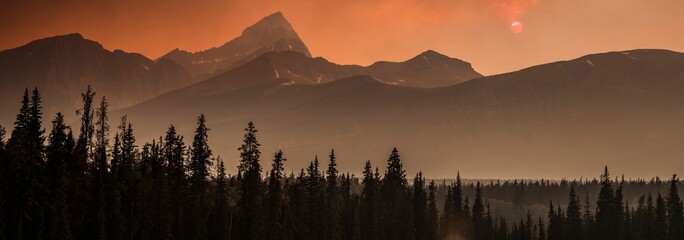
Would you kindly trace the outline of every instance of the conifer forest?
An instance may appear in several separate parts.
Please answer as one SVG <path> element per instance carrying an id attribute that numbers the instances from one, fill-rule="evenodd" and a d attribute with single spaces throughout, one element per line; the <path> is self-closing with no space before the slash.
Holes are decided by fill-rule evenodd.
<path id="1" fill-rule="evenodd" d="M 246 122 L 242 146 L 226 146 L 239 150 L 239 166 L 225 166 L 221 158 L 212 153 L 208 143 L 211 135 L 223 133 L 212 131 L 204 115 L 196 116 L 195 136 L 181 136 L 172 124 L 157 140 L 141 143 L 135 136 L 135 123 L 129 122 L 125 116 L 114 119 L 109 115 L 107 99 L 89 88 L 82 95 L 82 107 L 76 111 L 79 121 L 71 127 L 62 112 L 52 116 L 43 116 L 41 94 L 37 89 L 24 91 L 23 98 L 16 101 L 18 112 L 13 126 L 0 126 L 0 239 L 122 240 L 127 239 L 220 239 L 243 240 L 271 239 L 406 240 L 462 239 L 485 240 L 619 240 L 684 239 L 684 212 L 679 188 L 681 183 L 676 174 L 652 179 L 629 179 L 605 169 L 596 169 L 596 178 L 567 180 L 489 180 L 461 179 L 458 169 L 453 169 L 453 179 L 428 179 L 420 171 L 414 176 L 407 176 L 399 149 L 376 149 L 387 152 L 387 161 L 358 161 L 359 175 L 338 171 L 336 153 L 332 148 L 328 156 L 313 156 L 308 167 L 301 169 L 288 168 L 287 152 L 261 152 L 257 124 Z"/>

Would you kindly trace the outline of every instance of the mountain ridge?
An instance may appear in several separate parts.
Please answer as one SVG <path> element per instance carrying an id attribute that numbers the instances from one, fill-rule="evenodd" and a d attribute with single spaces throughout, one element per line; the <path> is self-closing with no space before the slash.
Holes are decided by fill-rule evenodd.
<path id="1" fill-rule="evenodd" d="M 684 54 L 675 52 L 634 50 L 615 53 L 593 54 L 574 59 L 535 66 L 510 73 L 478 78 L 451 86 L 436 88 L 418 88 L 381 83 L 369 76 L 354 76 L 321 84 L 305 84 L 283 85 L 275 82 L 207 95 L 187 95 L 185 101 L 175 101 L 172 111 L 164 110 L 164 102 L 144 103 L 114 113 L 128 115 L 129 119 L 144 129 L 142 134 L 148 138 L 163 133 L 164 127 L 148 123 L 148 111 L 154 111 L 154 117 L 169 118 L 185 134 L 192 134 L 193 116 L 203 112 L 208 117 L 210 127 L 221 133 L 212 140 L 221 150 L 216 151 L 223 156 L 236 156 L 234 151 L 225 150 L 222 146 L 238 146 L 240 133 L 246 121 L 254 121 L 262 134 L 260 138 L 266 152 L 282 149 L 295 167 L 304 166 L 312 155 L 325 153 L 332 145 L 337 152 L 346 153 L 345 159 L 382 159 L 385 152 L 377 150 L 398 146 L 405 154 L 407 166 L 441 163 L 440 168 L 426 170 L 435 175 L 449 175 L 441 169 L 462 169 L 474 174 L 504 174 L 506 167 L 512 164 L 545 164 L 550 175 L 562 170 L 570 174 L 580 174 L 586 167 L 599 168 L 604 165 L 638 164 L 644 154 L 649 154 L 652 162 L 666 162 L 684 151 L 674 143 L 684 132 L 684 105 L 680 96 L 684 89 Z M 567 164 L 580 157 L 588 163 L 580 167 Z M 491 169 L 483 168 L 483 164 L 496 164 L 502 168 Z M 654 167 L 668 164 L 655 164 L 644 171 L 663 171 Z M 355 166 L 347 166 L 341 161 L 341 170 L 353 170 Z M 521 175 L 540 176 L 533 172 L 521 172 Z M 472 166 L 468 162 L 481 163 Z M 171 100 L 179 97 L 167 96 Z"/>
<path id="2" fill-rule="evenodd" d="M 121 50 L 110 51 L 104 48 L 100 43 L 85 38 L 79 34 L 67 34 L 36 40 L 22 46 L 0 52 L 0 80 L 4 84 L 0 91 L 2 100 L 11 103 L 19 101 L 24 89 L 36 87 L 40 89 L 45 101 L 51 103 L 43 107 L 48 116 L 58 111 L 74 111 L 80 104 L 80 93 L 84 91 L 88 85 L 99 90 L 99 96 L 106 95 L 113 109 L 125 107 L 156 96 L 164 92 L 186 86 L 192 82 L 190 75 L 185 72 L 182 67 L 174 62 L 166 61 L 153 61 L 140 54 L 134 53 L 128 53 Z M 9 104 L 1 106 L 3 112 L 14 112 L 14 105 Z M 12 116 L 2 114 L 3 122 L 11 121 Z"/>
<path id="3" fill-rule="evenodd" d="M 270 51 L 296 51 L 301 52 L 307 56 L 311 56 L 308 48 L 304 43 L 291 25 L 285 18 L 281 12 L 277 12 L 263 18 L 256 23 L 246 28 L 241 35 L 229 41 L 218 47 L 213 47 L 208 49 L 195 52 L 184 51 L 177 48 L 157 59 L 157 60 L 166 58 L 177 62 L 186 68 L 186 70 L 192 74 L 194 78 L 200 81 L 219 74 L 224 71 L 230 70 L 230 67 L 234 67 L 234 63 L 264 48 L 270 48 Z M 276 44 L 280 42 L 287 42 L 287 44 Z"/>

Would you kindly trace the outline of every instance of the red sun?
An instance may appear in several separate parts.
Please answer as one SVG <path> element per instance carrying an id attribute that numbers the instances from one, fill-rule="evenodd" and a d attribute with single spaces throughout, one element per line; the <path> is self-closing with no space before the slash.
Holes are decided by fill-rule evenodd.
<path id="1" fill-rule="evenodd" d="M 516 34 L 523 32 L 523 30 L 524 28 L 522 23 L 517 21 L 515 22 L 513 22 L 510 27 L 511 27 L 511 31 Z"/>

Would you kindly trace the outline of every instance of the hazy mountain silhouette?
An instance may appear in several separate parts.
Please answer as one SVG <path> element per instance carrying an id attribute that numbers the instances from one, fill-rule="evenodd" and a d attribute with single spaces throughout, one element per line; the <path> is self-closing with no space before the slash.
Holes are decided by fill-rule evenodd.
<path id="1" fill-rule="evenodd" d="M 128 114 L 147 141 L 162 133 L 167 128 L 155 119 L 166 119 L 165 124 L 174 124 L 189 136 L 195 120 L 193 116 L 205 113 L 214 134 L 211 141 L 217 153 L 227 157 L 235 156 L 234 147 L 239 145 L 241 131 L 248 120 L 254 120 L 262 133 L 260 137 L 267 153 L 282 148 L 294 167 L 302 167 L 315 154 L 322 155 L 332 147 L 345 155 L 338 158 L 355 162 L 369 157 L 376 161 L 386 158 L 385 153 L 377 150 L 397 146 L 404 150 L 407 166 L 418 165 L 432 176 L 450 176 L 452 169 L 460 169 L 479 176 L 500 176 L 579 175 L 588 169 L 598 169 L 605 164 L 625 166 L 621 171 L 631 175 L 649 175 L 660 167 L 671 166 L 684 152 L 677 139 L 684 134 L 684 106 L 681 95 L 684 90 L 684 54 L 662 50 L 636 50 L 590 55 L 570 61 L 555 62 L 505 74 L 479 78 L 452 86 L 439 88 L 416 88 L 393 85 L 379 77 L 356 76 L 348 78 L 335 70 L 348 68 L 364 75 L 369 68 L 334 65 L 320 58 L 295 57 L 307 64 L 291 60 L 296 53 L 269 53 L 217 77 L 189 87 L 169 93 L 114 114 Z M 547 171 L 540 173 L 536 170 L 509 172 L 509 168 L 531 164 L 545 164 Z M 288 84 L 288 82 L 305 83 L 316 76 L 326 76 L 324 84 Z M 317 71 L 298 71 L 297 75 L 287 73 L 294 66 Z M 359 168 L 341 162 L 344 171 Z M 421 56 L 407 62 L 420 61 Z M 498 168 L 487 168 L 492 164 L 497 164 Z M 345 78 L 331 82 L 336 77 Z M 642 162 L 647 157 L 650 164 Z M 276 61 L 282 57 L 288 61 Z"/>
<path id="2" fill-rule="evenodd" d="M 2 123 L 13 123 L 24 88 L 39 87 L 43 96 L 46 119 L 50 119 L 56 111 L 61 111 L 70 116 L 81 104 L 81 94 L 89 84 L 98 92 L 98 98 L 104 95 L 108 98 L 112 108 L 118 108 L 128 106 L 156 96 L 163 92 L 192 84 L 191 76 L 179 65 L 172 61 L 164 60 L 155 62 L 139 54 L 124 52 L 120 50 L 110 51 L 105 49 L 98 43 L 84 38 L 79 34 L 71 34 L 37 40 L 20 47 L 0 52 L 0 80 L 2 84 L 0 91 L 0 99 L 3 103 L 0 107 Z"/>
<path id="3" fill-rule="evenodd" d="M 446 56 L 431 50 L 429 50 L 413 58 L 404 62 L 398 62 L 400 63 L 381 61 L 375 63 L 368 67 L 366 74 L 381 78 L 384 82 L 392 84 L 416 87 L 440 87 L 449 86 L 482 76 L 473 69 L 470 63 L 457 59 Z"/>
<path id="4" fill-rule="evenodd" d="M 192 53 L 178 49 L 175 49 L 158 59 L 170 59 L 180 64 L 187 69 L 196 80 L 199 81 L 234 67 L 236 62 L 254 59 L 258 56 L 266 52 L 275 51 L 295 51 L 300 52 L 309 57 L 311 57 L 309 50 L 290 24 L 279 11 L 262 19 L 255 24 L 247 28 L 243 31 L 242 35 L 218 47 Z"/>
<path id="5" fill-rule="evenodd" d="M 433 51 L 423 53 L 407 61 L 398 63 L 390 62 L 379 62 L 367 67 L 355 65 L 340 65 L 332 63 L 321 57 L 311 58 L 301 53 L 292 51 L 283 51 L 281 52 L 268 52 L 259 56 L 253 60 L 245 63 L 226 72 L 179 91 L 197 92 L 205 95 L 220 93 L 263 84 L 285 85 L 306 84 L 319 84 L 357 75 L 367 75 L 375 77 L 381 82 L 393 85 L 423 87 L 448 86 L 478 77 L 482 77 L 479 73 L 475 72 L 469 63 L 454 58 L 450 58 Z"/>

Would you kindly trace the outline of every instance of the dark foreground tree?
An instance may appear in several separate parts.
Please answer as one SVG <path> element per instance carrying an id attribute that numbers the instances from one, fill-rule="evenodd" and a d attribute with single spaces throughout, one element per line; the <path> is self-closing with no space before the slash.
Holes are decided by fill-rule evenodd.
<path id="1" fill-rule="evenodd" d="M 241 188 L 242 192 L 239 204 L 240 210 L 239 217 L 240 227 L 238 228 L 240 232 L 240 239 L 262 239 L 266 238 L 266 229 L 264 229 L 264 223 L 265 221 L 262 209 L 263 199 L 263 189 L 261 175 L 260 157 L 261 153 L 259 149 L 260 145 L 257 140 L 256 135 L 257 131 L 253 123 L 249 122 L 245 132 L 244 138 L 242 146 L 238 149 L 240 152 L 240 163 L 239 170 L 242 175 L 242 181 Z"/>

